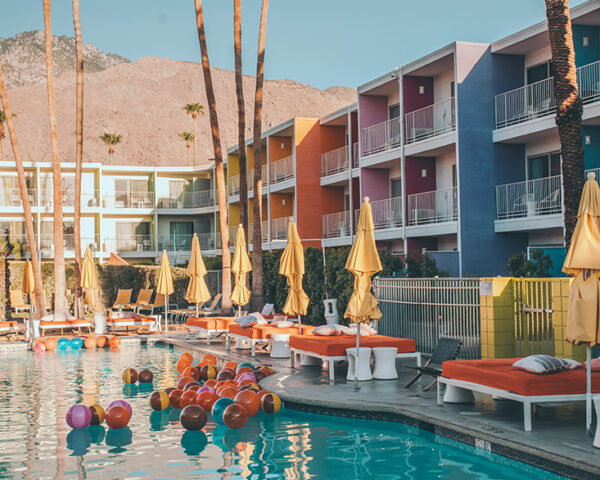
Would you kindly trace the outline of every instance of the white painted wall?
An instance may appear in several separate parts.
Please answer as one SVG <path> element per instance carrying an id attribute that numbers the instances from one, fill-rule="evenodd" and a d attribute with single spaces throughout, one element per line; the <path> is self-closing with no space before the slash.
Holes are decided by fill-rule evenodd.
<path id="1" fill-rule="evenodd" d="M 388 96 L 388 107 L 399 104 L 399 92 L 396 92 Z"/>
<path id="2" fill-rule="evenodd" d="M 525 67 L 525 73 L 527 68 L 541 64 L 546 62 L 551 59 L 551 52 L 550 45 L 546 47 L 542 48 L 529 53 L 529 54 L 525 55 L 524 63 Z"/>
<path id="3" fill-rule="evenodd" d="M 457 250 L 457 240 L 456 235 L 446 235 L 438 237 L 438 251 L 452 251 Z"/>
<path id="4" fill-rule="evenodd" d="M 564 246 L 564 241 L 563 230 L 560 228 L 556 228 L 552 229 L 549 229 L 529 232 L 529 246 Z"/>
<path id="5" fill-rule="evenodd" d="M 451 88 L 451 84 L 454 80 L 454 71 L 455 70 L 451 69 L 434 77 L 433 81 L 434 95 L 434 103 L 449 99 L 452 95 Z"/>
<path id="6" fill-rule="evenodd" d="M 456 156 L 455 152 L 454 152 L 436 157 L 436 186 L 437 190 L 452 187 L 452 166 L 456 164 Z"/>

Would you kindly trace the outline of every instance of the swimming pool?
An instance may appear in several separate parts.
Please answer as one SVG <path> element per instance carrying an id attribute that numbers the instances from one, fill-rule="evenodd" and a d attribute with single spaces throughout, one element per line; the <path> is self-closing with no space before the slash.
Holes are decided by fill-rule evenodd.
<path id="1" fill-rule="evenodd" d="M 118 353 L 107 351 L 48 352 L 37 357 L 31 353 L 0 353 L 0 478 L 15 479 L 73 478 L 102 479 L 124 478 L 141 480 L 173 478 L 340 479 L 372 478 L 391 479 L 554 479 L 563 478 L 544 471 L 422 430 L 396 423 L 352 419 L 312 414 L 287 409 L 276 415 L 257 414 L 241 430 L 233 431 L 209 422 L 202 432 L 186 432 L 178 423 L 178 411 L 152 412 L 147 400 L 153 389 L 123 385 L 120 373 L 127 367 L 148 368 L 155 373 L 154 390 L 175 384 L 175 364 L 179 353 L 163 347 L 124 346 Z M 134 413 L 128 428 L 121 430 L 109 430 L 104 426 L 72 431 L 66 426 L 65 415 L 70 405 L 79 402 L 106 405 L 114 399 L 125 399 L 131 403 Z"/>

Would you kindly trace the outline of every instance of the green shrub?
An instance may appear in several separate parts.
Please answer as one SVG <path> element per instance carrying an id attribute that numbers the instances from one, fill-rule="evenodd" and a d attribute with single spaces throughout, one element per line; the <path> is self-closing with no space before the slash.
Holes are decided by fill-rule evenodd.
<path id="1" fill-rule="evenodd" d="M 531 249 L 531 260 L 527 258 L 526 254 L 523 252 L 517 253 L 510 257 L 506 267 L 512 277 L 517 277 L 539 278 L 552 276 L 550 272 L 553 267 L 553 263 L 551 258 L 548 254 L 544 255 L 543 250 L 539 249 Z"/>
<path id="2" fill-rule="evenodd" d="M 422 253 L 414 252 L 406 257 L 406 276 L 410 278 L 423 278 L 444 277 L 450 276 L 449 271 L 445 270 L 441 270 L 438 268 L 434 258 L 426 252 Z"/>

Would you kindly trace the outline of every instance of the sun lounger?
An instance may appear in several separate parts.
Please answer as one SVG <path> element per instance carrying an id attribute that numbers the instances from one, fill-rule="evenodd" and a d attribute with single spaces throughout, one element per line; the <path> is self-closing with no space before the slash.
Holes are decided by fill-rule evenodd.
<path id="1" fill-rule="evenodd" d="M 116 318 L 108 317 L 106 324 L 112 331 L 116 331 L 118 329 L 125 328 L 128 332 L 129 328 L 133 328 L 138 329 L 146 327 L 155 327 L 157 331 L 159 328 L 158 321 L 158 317 L 149 317 L 137 315 L 128 315 L 121 318 Z"/>
<path id="2" fill-rule="evenodd" d="M 426 375 L 434 377 L 434 380 L 423 389 L 427 391 L 436 384 L 438 378 L 442 373 L 441 367 L 443 362 L 456 359 L 462 347 L 462 341 L 454 338 L 442 337 L 439 340 L 430 358 L 424 366 L 415 366 L 405 365 L 405 367 L 417 370 L 416 374 L 409 382 L 404 385 L 405 388 L 412 386 L 421 376 Z"/>
<path id="3" fill-rule="evenodd" d="M 18 335 L 19 329 L 18 322 L 16 321 L 0 321 L 0 334 L 4 335 L 8 335 L 13 334 Z"/>
<path id="4" fill-rule="evenodd" d="M 543 375 L 532 374 L 512 367 L 517 358 L 510 359 L 460 360 L 447 361 L 442 364 L 442 376 L 438 377 L 438 405 L 443 405 L 441 384 L 445 384 L 447 388 L 455 388 L 492 395 L 497 398 L 512 400 L 523 403 L 524 411 L 524 431 L 531 431 L 531 406 L 535 404 L 578 401 L 585 401 L 586 377 L 586 372 L 584 368 Z M 600 373 L 592 372 L 592 393 L 600 393 Z"/>
<path id="5" fill-rule="evenodd" d="M 165 307 L 165 295 L 156 294 L 155 298 L 155 302 L 153 304 L 141 305 L 136 306 L 136 313 L 145 312 L 149 312 L 150 315 L 154 315 L 155 310 L 159 310 L 164 311 Z M 177 310 L 178 306 L 175 304 L 171 304 L 170 302 L 169 307 Z"/>
<path id="6" fill-rule="evenodd" d="M 31 306 L 24 301 L 22 291 L 20 290 L 10 290 L 10 306 L 14 309 L 15 313 L 19 313 L 23 311 L 27 312 L 30 310 Z"/>
<path id="7" fill-rule="evenodd" d="M 140 289 L 136 302 L 120 306 L 122 310 L 135 310 L 138 306 L 143 305 L 147 305 L 151 303 L 151 298 L 153 293 L 153 289 Z"/>
<path id="8" fill-rule="evenodd" d="M 205 316 L 219 315 L 219 311 L 217 309 L 220 301 L 222 297 L 222 293 L 218 293 L 212 300 L 210 304 L 206 303 L 199 309 L 198 316 L 204 317 Z"/>
<path id="9" fill-rule="evenodd" d="M 329 376 L 330 380 L 334 380 L 335 375 L 334 370 L 334 365 L 336 361 L 347 360 L 346 349 L 356 347 L 356 337 L 348 335 L 330 336 L 304 335 L 290 335 L 289 343 L 291 355 L 290 359 L 292 368 L 294 367 L 296 354 L 304 355 L 327 361 L 329 368 Z M 380 347 L 393 347 L 397 348 L 396 358 L 415 358 L 418 366 L 421 364 L 421 354 L 416 351 L 416 345 L 414 340 L 380 335 L 360 336 L 360 346 L 373 348 Z"/>
<path id="10" fill-rule="evenodd" d="M 120 310 L 131 302 L 132 289 L 118 289 L 117 297 L 113 305 L 109 310 Z"/>
<path id="11" fill-rule="evenodd" d="M 206 334 L 207 345 L 210 345 L 211 340 L 222 335 L 227 334 L 229 325 L 234 321 L 236 317 L 212 317 L 208 318 L 190 317 L 186 321 L 186 332 L 189 336 L 189 331 L 194 331 L 198 332 L 198 336 L 204 333 Z"/>
<path id="12" fill-rule="evenodd" d="M 75 320 L 40 321 L 40 330 L 42 338 L 47 330 L 60 330 L 61 334 L 64 334 L 64 330 L 76 330 L 79 334 L 84 333 L 82 329 L 87 328 L 90 334 L 92 326 L 91 321 L 84 319 L 73 319 Z"/>
<path id="13" fill-rule="evenodd" d="M 257 325 L 252 327 L 243 328 L 233 321 L 228 327 L 227 340 L 227 350 L 230 350 L 231 342 L 232 339 L 236 340 L 247 341 L 251 342 L 251 348 L 252 356 L 255 356 L 257 344 L 269 344 L 271 340 L 271 334 L 281 334 L 298 335 L 298 326 L 280 328 L 274 325 L 270 324 Z M 303 324 L 302 329 L 303 335 L 310 333 L 316 327 Z"/>

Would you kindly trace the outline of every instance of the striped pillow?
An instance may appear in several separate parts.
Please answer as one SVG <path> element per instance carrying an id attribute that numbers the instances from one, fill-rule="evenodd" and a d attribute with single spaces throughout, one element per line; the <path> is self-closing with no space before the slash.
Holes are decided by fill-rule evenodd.
<path id="1" fill-rule="evenodd" d="M 547 355 L 532 355 L 516 361 L 513 365 L 513 367 L 535 374 L 547 374 L 556 373 L 565 370 L 570 370 L 581 367 L 580 363 L 573 360 L 557 358 Z"/>

